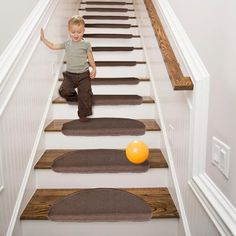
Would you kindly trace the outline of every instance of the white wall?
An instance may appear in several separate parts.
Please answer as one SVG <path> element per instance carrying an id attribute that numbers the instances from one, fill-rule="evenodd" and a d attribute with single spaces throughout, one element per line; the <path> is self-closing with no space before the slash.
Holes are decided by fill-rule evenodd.
<path id="1" fill-rule="evenodd" d="M 13 38 L 20 27 L 24 22 L 32 10 L 35 6 L 37 4 L 38 0 L 24 0 L 20 1 L 8 0 L 1 0 L 0 3 L 1 4 L 0 11 L 0 29 L 1 34 L 0 41 L 0 55 L 1 55 L 3 51 L 9 43 Z"/>
<path id="2" fill-rule="evenodd" d="M 209 176 L 232 203 L 236 206 L 236 174 L 235 170 L 236 162 L 236 136 L 235 132 L 236 128 L 235 122 L 236 118 L 236 108 L 235 110 L 236 98 L 235 62 L 236 54 L 236 33 L 235 29 L 236 15 L 236 0 L 230 0 L 226 1 L 222 0 L 217 1 L 211 0 L 207 0 L 202 3 L 198 1 L 188 0 L 169 0 L 170 3 L 203 61 L 210 75 L 210 92 L 209 115 L 209 121 L 207 149 L 206 172 Z M 211 163 L 211 152 L 212 136 L 215 136 L 231 147 L 231 154 L 229 178 L 228 181 Z"/>

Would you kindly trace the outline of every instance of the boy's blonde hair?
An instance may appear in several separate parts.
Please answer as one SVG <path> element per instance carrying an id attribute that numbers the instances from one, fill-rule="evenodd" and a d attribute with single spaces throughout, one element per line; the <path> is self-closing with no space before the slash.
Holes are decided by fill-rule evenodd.
<path id="1" fill-rule="evenodd" d="M 68 22 L 68 26 L 70 26 L 72 24 L 78 25 L 82 25 L 85 26 L 85 24 L 84 20 L 81 16 L 77 15 L 75 15 L 71 17 Z"/>

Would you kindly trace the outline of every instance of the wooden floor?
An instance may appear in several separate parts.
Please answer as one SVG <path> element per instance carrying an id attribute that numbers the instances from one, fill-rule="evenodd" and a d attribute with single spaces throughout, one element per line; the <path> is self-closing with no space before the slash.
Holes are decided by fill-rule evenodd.
<path id="1" fill-rule="evenodd" d="M 35 166 L 35 169 L 51 169 L 51 166 L 54 160 L 55 159 L 60 156 L 68 152 L 75 151 L 75 150 L 66 149 L 68 150 L 59 149 L 55 149 L 53 150 L 46 150 L 40 159 Z M 150 168 L 164 168 L 168 167 L 168 165 L 162 153 L 159 149 L 150 149 L 149 161 L 150 163 Z"/>
<path id="2" fill-rule="evenodd" d="M 38 189 L 35 193 L 25 209 L 21 216 L 21 220 L 48 220 L 48 211 L 50 207 L 56 201 L 73 193 L 81 191 L 81 189 Z M 149 204 L 152 209 L 153 213 L 153 219 L 158 218 L 174 218 L 178 217 L 178 213 L 176 208 L 172 200 L 167 188 L 141 188 L 137 189 L 133 188 L 123 189 L 140 197 Z"/>
<path id="3" fill-rule="evenodd" d="M 45 129 L 45 131 L 50 132 L 57 132 L 62 130 L 62 127 L 64 123 L 71 121 L 72 120 L 66 119 L 54 119 Z M 160 128 L 158 124 L 157 124 L 155 120 L 151 119 L 139 119 L 139 121 L 143 122 L 146 128 L 146 131 L 160 131 Z"/>

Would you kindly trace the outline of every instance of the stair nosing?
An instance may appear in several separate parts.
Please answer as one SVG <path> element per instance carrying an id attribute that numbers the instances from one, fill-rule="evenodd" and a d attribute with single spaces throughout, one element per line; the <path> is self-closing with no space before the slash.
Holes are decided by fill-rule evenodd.
<path id="1" fill-rule="evenodd" d="M 153 104 L 156 102 L 149 96 L 141 96 L 142 98 L 142 103 L 138 105 L 145 104 Z M 52 103 L 55 104 L 67 104 L 66 100 L 60 97 L 56 97 L 58 98 L 53 99 Z M 123 94 L 119 95 L 121 94 L 118 95 L 121 96 L 125 97 L 125 95 Z M 121 104 L 124 105 L 131 105 L 129 104 Z M 95 106 L 99 105 L 101 104 L 95 104 Z M 109 105 L 114 105 L 112 104 L 108 104 Z M 102 105 L 106 105 L 106 104 L 102 104 Z M 108 97 L 110 96 L 108 95 L 107 95 Z M 116 105 L 115 103 L 114 106 Z M 114 95 L 113 93 L 112 95 Z M 95 94 L 94 96 L 96 96 Z"/>
<path id="2" fill-rule="evenodd" d="M 136 78 L 138 79 L 139 79 L 140 82 L 148 82 L 151 80 L 149 78 L 145 77 L 146 78 L 142 77 L 144 78 Z M 63 81 L 64 78 L 62 77 L 57 80 L 62 81 Z M 111 81 L 113 77 L 109 77 L 107 78 L 104 79 L 111 79 Z M 127 77 L 122 77 L 118 79 L 126 78 Z M 98 77 L 98 78 L 95 79 L 102 79 Z M 127 78 L 129 78 L 128 76 Z M 133 77 L 135 78 L 137 77 Z M 93 83 L 93 80 L 92 81 Z"/>

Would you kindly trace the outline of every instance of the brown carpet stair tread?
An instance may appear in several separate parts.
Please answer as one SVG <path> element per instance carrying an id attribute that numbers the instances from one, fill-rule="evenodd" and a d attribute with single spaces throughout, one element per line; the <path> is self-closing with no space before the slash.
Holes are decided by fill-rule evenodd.
<path id="1" fill-rule="evenodd" d="M 144 135 L 146 130 L 145 127 L 144 123 L 138 120 L 126 118 L 108 118 L 104 117 L 106 118 L 92 118 L 87 122 L 80 122 L 79 119 L 74 120 L 64 123 L 62 127 L 61 131 L 64 135 L 73 136 L 115 136 L 128 135 L 137 136 Z"/>
<path id="2" fill-rule="evenodd" d="M 149 78 L 145 78 L 129 77 L 116 77 L 118 78 L 112 77 L 114 78 L 110 77 L 112 78 L 98 78 L 91 80 L 92 85 L 112 85 L 129 84 L 138 84 L 140 82 L 147 82 L 151 80 Z M 63 78 L 59 78 L 59 81 L 63 81 Z"/>
<path id="3" fill-rule="evenodd" d="M 37 169 L 51 169 L 53 161 L 57 158 L 63 155 L 74 151 L 78 151 L 79 150 L 71 149 L 49 149 L 44 152 L 40 159 L 36 164 L 34 168 Z M 149 159 L 150 168 L 167 168 L 168 166 L 168 165 L 160 149 L 150 149 L 149 152 L 150 152 L 149 156 L 148 160 Z"/>
<path id="4" fill-rule="evenodd" d="M 119 24 L 103 23 L 89 23 L 85 24 L 85 27 L 88 28 L 125 28 L 138 27 L 137 25 L 125 24 Z"/>
<path id="5" fill-rule="evenodd" d="M 95 61 L 97 67 L 103 67 L 118 66 L 136 66 L 138 64 L 146 64 L 146 62 L 144 61 Z M 66 61 L 64 61 L 64 64 L 66 64 Z"/>
<path id="6" fill-rule="evenodd" d="M 55 201 L 57 201 L 71 194 L 81 191 L 81 189 L 38 189 L 34 194 L 24 210 L 21 216 L 21 220 L 48 220 L 48 215 L 49 209 Z M 167 188 L 129 188 L 127 189 L 122 189 L 136 195 L 141 198 L 149 204 L 152 210 L 152 219 L 163 218 L 178 218 L 178 213 L 173 201 L 169 193 Z"/>
<path id="7" fill-rule="evenodd" d="M 143 96 L 143 97 L 136 95 L 93 95 L 93 101 L 94 105 L 131 105 L 129 104 L 138 105 L 144 103 L 154 103 L 154 101 L 151 97 L 147 96 Z M 61 97 L 57 97 L 57 98 L 53 100 L 53 104 L 65 104 L 67 103 L 65 99 Z M 70 101 L 70 105 L 71 104 L 77 105 L 77 103 L 71 103 Z"/>
<path id="8" fill-rule="evenodd" d="M 140 35 L 126 34 L 117 34 L 101 33 L 97 33 L 91 34 L 93 33 L 86 34 L 85 32 L 84 37 L 85 38 L 121 38 L 125 39 L 136 38 L 140 38 Z"/>
<path id="9" fill-rule="evenodd" d="M 125 221 L 149 221 L 152 217 L 152 210 L 149 204 L 148 204 L 141 198 L 135 195 L 124 190 L 111 188 L 97 188 L 93 189 L 84 189 L 77 193 L 74 193 L 59 200 L 54 203 L 49 209 L 48 218 L 53 221 L 87 222 L 104 221 L 106 222 Z"/>
<path id="10" fill-rule="evenodd" d="M 86 19 L 97 19 L 112 20 L 125 20 L 132 19 L 136 19 L 136 17 L 126 16 L 122 16 L 106 15 L 83 15 L 83 18 Z"/>
<path id="11" fill-rule="evenodd" d="M 94 5 L 133 5 L 133 3 L 129 2 L 115 2 L 99 1 L 83 1 L 85 2 L 81 2 L 81 4 Z"/>
<path id="12" fill-rule="evenodd" d="M 87 150 L 82 150 L 72 151 L 64 154 L 56 158 L 52 163 L 52 170 L 56 172 L 67 173 L 111 173 L 128 172 L 132 172 L 136 173 L 145 172 L 149 169 L 149 162 L 148 160 L 138 165 L 132 163 L 128 161 L 124 150 L 110 149 L 91 149 Z"/>
<path id="13" fill-rule="evenodd" d="M 48 125 L 47 126 L 45 129 L 46 132 L 58 132 L 62 130 L 62 127 L 64 123 L 71 121 L 72 120 L 66 119 L 55 119 Z M 159 126 L 156 122 L 155 120 L 151 119 L 140 119 L 138 120 L 145 124 L 146 131 L 160 131 L 160 127 Z M 92 117 L 91 119 L 93 119 Z"/>
<path id="14" fill-rule="evenodd" d="M 98 51 L 96 52 L 100 51 L 104 52 L 102 51 L 130 51 L 137 50 L 141 50 L 144 48 L 140 47 L 126 47 L 128 46 L 124 47 L 120 46 L 116 47 L 107 47 L 103 46 L 105 47 L 92 47 L 93 52 L 94 51 Z"/>
<path id="15" fill-rule="evenodd" d="M 110 8 L 94 7 L 85 7 L 87 8 L 82 8 L 78 9 L 81 11 L 94 12 L 123 12 L 134 11 L 133 9 L 121 8 Z"/>

